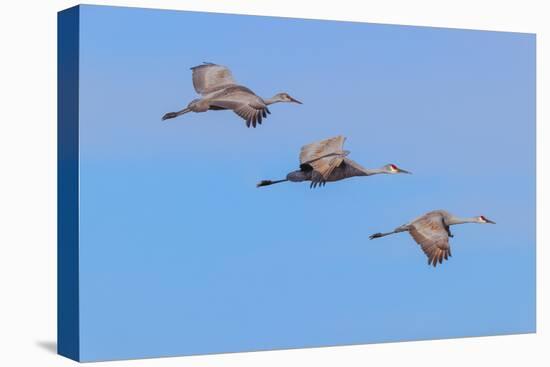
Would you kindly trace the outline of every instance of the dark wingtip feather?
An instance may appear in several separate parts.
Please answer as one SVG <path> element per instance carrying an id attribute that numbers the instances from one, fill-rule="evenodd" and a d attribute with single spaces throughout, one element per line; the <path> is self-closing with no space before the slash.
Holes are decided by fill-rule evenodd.
<path id="1" fill-rule="evenodd" d="M 202 67 L 210 65 L 215 65 L 217 64 L 210 62 L 206 62 L 204 60 L 202 64 L 191 67 L 190 66 L 190 70 L 192 70 Z"/>

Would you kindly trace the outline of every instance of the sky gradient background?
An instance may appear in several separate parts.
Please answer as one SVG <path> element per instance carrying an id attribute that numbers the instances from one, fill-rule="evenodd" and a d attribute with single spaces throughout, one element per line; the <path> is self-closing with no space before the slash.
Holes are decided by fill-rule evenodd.
<path id="1" fill-rule="evenodd" d="M 523 34 L 137 9 L 83 6 L 81 12 L 80 99 L 80 270 L 82 360 L 130 358 L 531 332 L 535 331 L 535 35 Z M 265 98 L 283 90 L 305 104 L 277 104 L 260 128 L 247 129 L 241 119 L 230 111 L 190 114 L 162 123 L 162 114 L 179 109 L 196 97 L 189 68 L 207 60 L 229 66 L 237 80 Z M 281 178 L 297 167 L 300 146 L 339 134 L 346 136 L 351 158 L 368 168 L 392 162 L 415 174 L 353 178 L 310 191 L 308 184 L 284 184 L 258 189 L 254 185 L 261 179 Z M 471 224 L 453 227 L 452 258 L 434 270 L 414 240 L 404 233 L 369 242 L 370 233 L 390 230 L 432 209 L 446 209 L 460 216 L 484 215 L 498 223 L 494 227 Z"/>

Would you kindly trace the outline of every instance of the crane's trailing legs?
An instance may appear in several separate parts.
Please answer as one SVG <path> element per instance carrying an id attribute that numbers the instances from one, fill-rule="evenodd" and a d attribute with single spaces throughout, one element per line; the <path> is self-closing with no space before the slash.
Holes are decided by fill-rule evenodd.
<path id="1" fill-rule="evenodd" d="M 259 182 L 256 186 L 256 187 L 260 187 L 288 181 L 295 182 L 301 182 L 310 179 L 310 172 L 307 173 L 300 170 L 295 171 L 291 172 L 287 175 L 286 179 L 276 180 L 263 180 Z"/>
<path id="2" fill-rule="evenodd" d="M 393 234 L 401 232 L 408 231 L 409 229 L 408 225 L 403 225 L 399 227 L 398 227 L 394 230 L 390 232 L 385 233 L 381 233 L 381 232 L 373 234 L 374 235 L 369 236 L 369 239 L 373 239 L 382 237 Z"/>
<path id="3" fill-rule="evenodd" d="M 256 186 L 257 187 L 267 186 L 270 185 L 279 183 L 289 181 L 286 179 L 282 179 L 280 180 L 274 180 L 276 181 L 270 180 L 263 180 L 259 182 Z"/>
<path id="4" fill-rule="evenodd" d="M 162 118 L 163 121 L 169 119 L 175 118 L 186 113 L 191 112 L 191 109 L 189 108 L 185 108 L 185 109 L 175 112 L 169 112 L 165 114 Z"/>

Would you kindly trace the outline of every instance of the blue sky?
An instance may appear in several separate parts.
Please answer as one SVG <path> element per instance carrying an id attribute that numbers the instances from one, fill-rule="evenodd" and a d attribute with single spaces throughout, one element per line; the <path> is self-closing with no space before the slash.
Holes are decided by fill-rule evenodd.
<path id="1" fill-rule="evenodd" d="M 82 357 L 86 360 L 208 353 L 531 332 L 535 331 L 535 35 L 525 34 L 120 8 L 84 6 L 81 13 L 80 106 L 80 262 Z M 238 81 L 265 98 L 284 90 L 305 104 L 278 104 L 261 127 L 248 130 L 241 119 L 229 111 L 190 114 L 162 123 L 162 114 L 182 108 L 195 97 L 189 68 L 207 60 L 229 66 Z M 256 190 L 255 183 L 261 179 L 280 178 L 296 168 L 301 145 L 340 134 L 346 136 L 351 158 L 368 168 L 392 162 L 415 174 L 354 178 L 311 191 L 307 184 L 283 184 Z M 436 269 L 429 267 L 422 251 L 406 233 L 369 242 L 370 233 L 389 230 L 425 212 L 442 208 L 462 216 L 484 215 L 498 222 L 497 226 L 465 225 L 453 228 L 452 259 Z"/>

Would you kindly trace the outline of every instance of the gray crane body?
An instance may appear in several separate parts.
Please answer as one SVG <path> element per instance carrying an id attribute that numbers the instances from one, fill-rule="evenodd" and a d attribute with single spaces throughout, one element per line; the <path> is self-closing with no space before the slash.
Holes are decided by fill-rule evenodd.
<path id="1" fill-rule="evenodd" d="M 334 182 L 353 177 L 364 176 L 369 176 L 377 174 L 388 174 L 411 173 L 407 171 L 399 168 L 393 164 L 388 164 L 380 168 L 370 169 L 364 167 L 347 157 L 350 152 L 342 148 L 345 140 L 344 136 L 337 136 L 331 138 L 309 144 L 302 147 L 300 155 L 300 169 L 287 174 L 286 179 L 273 181 L 271 180 L 263 180 L 258 183 L 257 187 L 266 186 L 286 181 L 295 182 L 311 181 L 310 187 L 324 186 L 328 182 Z"/>
<path id="2" fill-rule="evenodd" d="M 284 102 L 292 102 L 300 104 L 302 103 L 286 93 L 279 93 L 270 98 L 263 99 L 257 95 L 247 87 L 237 84 L 230 71 L 227 67 L 210 63 L 205 63 L 191 68 L 194 88 L 201 98 L 192 100 L 185 109 L 179 111 L 166 113 L 161 120 L 171 119 L 180 116 L 189 112 L 201 113 L 211 110 L 232 110 L 245 121 L 247 127 L 254 127 L 262 123 L 262 119 L 267 117 L 270 112 L 267 106 L 275 103 Z"/>
<path id="3" fill-rule="evenodd" d="M 434 210 L 414 219 L 408 223 L 400 226 L 390 232 L 384 233 L 375 233 L 368 238 L 372 239 L 370 240 L 402 232 L 408 232 L 423 251 L 428 258 L 428 265 L 433 265 L 435 268 L 438 263 L 440 264 L 451 256 L 451 248 L 448 239 L 454 237 L 450 230 L 450 226 L 454 225 L 467 223 L 488 224 L 496 224 L 492 221 L 483 216 L 469 217 L 464 218 L 456 216 L 444 210 Z"/>

